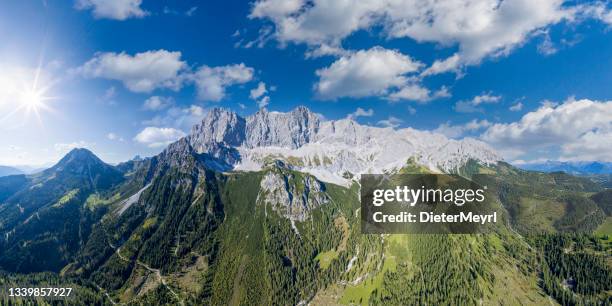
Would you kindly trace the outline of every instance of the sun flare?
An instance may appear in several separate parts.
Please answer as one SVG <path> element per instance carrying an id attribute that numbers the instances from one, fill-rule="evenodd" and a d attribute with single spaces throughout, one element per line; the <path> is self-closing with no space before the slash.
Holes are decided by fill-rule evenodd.
<path id="1" fill-rule="evenodd" d="M 20 101 L 21 105 L 27 109 L 28 110 L 33 110 L 35 111 L 42 107 L 44 107 L 44 102 L 45 98 L 42 92 L 35 90 L 27 90 L 21 93 Z"/>
<path id="2" fill-rule="evenodd" d="M 0 121 L 5 125 L 9 121 L 21 118 L 21 122 L 25 122 L 33 115 L 36 119 L 42 125 L 41 114 L 44 111 L 52 111 L 51 107 L 47 104 L 55 98 L 48 95 L 53 84 L 46 76 L 43 78 L 40 67 L 35 70 L 31 70 L 23 69 L 14 71 L 11 77 L 4 77 L 0 76 L 0 115 Z"/>

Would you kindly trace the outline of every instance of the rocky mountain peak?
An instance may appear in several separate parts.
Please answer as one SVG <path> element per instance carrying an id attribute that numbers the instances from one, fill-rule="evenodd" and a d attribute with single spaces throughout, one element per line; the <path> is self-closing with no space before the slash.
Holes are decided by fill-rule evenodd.
<path id="1" fill-rule="evenodd" d="M 50 169 L 61 169 L 74 167 L 89 166 L 108 166 L 93 153 L 89 150 L 84 148 L 75 148 L 68 153 L 54 166 Z"/>
<path id="2" fill-rule="evenodd" d="M 46 182 L 53 180 L 60 182 L 65 187 L 73 184 L 76 186 L 87 186 L 92 189 L 105 188 L 115 184 L 123 180 L 123 174 L 113 166 L 107 164 L 100 159 L 93 153 L 87 149 L 81 148 L 77 148 L 72 150 L 67 154 L 54 166 L 38 174 L 34 175 L 34 182 Z"/>
<path id="3" fill-rule="evenodd" d="M 305 106 L 300 106 L 286 113 L 261 109 L 253 115 L 244 118 L 227 109 L 215 108 L 208 113 L 201 123 L 195 126 L 187 140 L 196 153 L 204 155 L 207 159 L 207 164 L 215 166 L 218 170 L 259 170 L 272 159 L 282 160 L 295 169 L 313 174 L 320 179 L 336 182 L 342 181 L 343 173 L 380 173 L 404 167 L 408 159 L 413 158 L 418 163 L 434 171 L 446 172 L 455 170 L 472 160 L 485 164 L 495 163 L 502 159 L 489 146 L 475 139 L 451 140 L 440 134 L 407 128 L 399 130 L 362 125 L 352 120 L 324 120 Z"/>
<path id="4" fill-rule="evenodd" d="M 298 148 L 312 141 L 318 132 L 321 120 L 318 115 L 301 105 L 289 113 L 271 112 L 265 109 L 260 110 L 246 119 L 229 110 L 221 108 L 214 108 L 208 112 L 201 122 L 192 128 L 189 140 L 194 149 L 200 153 L 210 153 L 211 148 L 222 147 L 238 147 L 242 146 L 250 148 L 271 146 L 289 148 Z"/>
<path id="5" fill-rule="evenodd" d="M 246 147 L 252 148 L 257 147 L 271 146 L 293 148 L 298 148 L 314 139 L 319 129 L 320 119 L 317 115 L 304 106 L 300 106 L 288 113 L 270 112 L 264 109 L 247 118 L 246 137 Z"/>
<path id="6" fill-rule="evenodd" d="M 196 151 L 201 152 L 206 152 L 213 146 L 220 143 L 228 146 L 235 147 L 240 146 L 244 140 L 245 130 L 245 119 L 237 115 L 236 113 L 224 108 L 212 108 L 206 115 L 201 122 L 193 127 L 190 136 L 190 142 Z"/>

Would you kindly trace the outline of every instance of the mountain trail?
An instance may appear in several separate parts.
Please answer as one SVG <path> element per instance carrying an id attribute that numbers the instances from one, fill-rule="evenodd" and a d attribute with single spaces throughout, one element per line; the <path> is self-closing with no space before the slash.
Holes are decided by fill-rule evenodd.
<path id="1" fill-rule="evenodd" d="M 179 296 L 167 283 L 164 277 L 159 269 L 152 268 L 147 265 L 144 263 L 136 259 L 135 263 L 140 266 L 151 272 L 153 272 L 157 277 L 162 285 L 166 287 L 174 296 L 179 302 L 181 305 L 185 305 L 184 304 L 182 300 Z M 121 254 L 121 247 L 119 247 L 115 248 L 110 242 L 108 242 L 110 247 L 113 248 L 120 259 L 126 262 L 130 262 L 131 260 L 125 257 Z M 115 304 L 114 301 L 113 304 Z"/>

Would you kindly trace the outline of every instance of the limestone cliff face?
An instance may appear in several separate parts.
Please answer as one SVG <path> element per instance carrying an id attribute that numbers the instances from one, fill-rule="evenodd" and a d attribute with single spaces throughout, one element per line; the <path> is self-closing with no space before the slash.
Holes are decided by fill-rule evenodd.
<path id="1" fill-rule="evenodd" d="M 464 165 L 471 159 L 483 164 L 494 164 L 501 160 L 500 156 L 486 144 L 474 139 L 452 140 L 440 134 L 407 128 L 399 130 L 361 125 L 350 119 L 332 120 L 325 120 L 305 107 L 299 107 L 289 112 L 270 112 L 263 109 L 252 115 L 244 118 L 229 110 L 218 108 L 210 110 L 200 123 L 194 127 L 186 140 L 196 153 L 203 155 L 209 167 L 219 170 L 260 170 L 271 160 L 282 160 L 297 170 L 310 173 L 325 181 L 334 182 L 341 181 L 343 174 L 382 173 L 401 168 L 411 159 L 435 172 L 450 172 Z"/>
<path id="2" fill-rule="evenodd" d="M 329 202 L 329 198 L 325 193 L 325 185 L 312 176 L 308 175 L 298 176 L 294 174 L 276 169 L 267 172 L 261 181 L 260 186 L 260 192 L 258 196 L 257 202 L 270 207 L 281 215 L 291 220 L 299 221 L 303 221 L 308 218 L 310 211 Z"/>
<path id="3" fill-rule="evenodd" d="M 247 123 L 245 132 L 246 136 L 245 146 L 249 148 L 275 146 L 295 149 L 315 140 L 319 130 L 320 118 L 305 107 L 299 107 L 288 113 L 269 112 L 263 109 L 246 119 Z"/>

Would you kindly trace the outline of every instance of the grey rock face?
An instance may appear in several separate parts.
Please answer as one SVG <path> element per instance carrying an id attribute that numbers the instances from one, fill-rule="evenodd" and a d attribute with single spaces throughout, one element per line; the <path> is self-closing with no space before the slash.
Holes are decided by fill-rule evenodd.
<path id="1" fill-rule="evenodd" d="M 245 145 L 250 148 L 259 147 L 274 146 L 292 148 L 298 148 L 314 139 L 319 129 L 320 118 L 305 107 L 301 106 L 288 113 L 269 112 L 264 109 L 247 118 L 246 133 L 246 141 Z"/>
<path id="2" fill-rule="evenodd" d="M 398 130 L 361 125 L 352 120 L 346 119 L 325 121 L 303 106 L 286 113 L 272 112 L 263 109 L 245 119 L 226 109 L 216 108 L 209 111 L 200 124 L 193 127 L 190 135 L 170 145 L 160 156 L 160 165 L 178 166 L 185 171 L 196 176 L 201 175 L 193 171 L 195 165 L 205 165 L 202 169 L 250 171 L 258 171 L 273 163 L 283 163 L 268 170 L 261 181 L 258 201 L 292 221 L 303 221 L 308 218 L 311 211 L 329 200 L 325 192 L 325 186 L 320 180 L 337 184 L 345 184 L 348 177 L 364 173 L 380 173 L 401 169 L 411 157 L 418 163 L 435 171 L 451 171 L 471 160 L 487 163 L 497 162 L 501 158 L 485 144 L 476 140 L 451 140 L 440 134 L 407 128 Z M 293 172 L 284 167 L 302 172 Z"/>
<path id="3" fill-rule="evenodd" d="M 244 146 L 249 148 L 273 146 L 291 148 L 297 148 L 313 140 L 318 133 L 320 122 L 320 118 L 305 107 L 301 106 L 288 113 L 270 112 L 264 109 L 245 119 L 228 110 L 217 108 L 212 109 L 206 116 L 201 123 L 193 127 L 189 140 L 194 149 L 200 153 L 207 152 L 223 147 L 235 147 Z"/>
<path id="4" fill-rule="evenodd" d="M 228 110 L 216 108 L 211 110 L 199 125 L 195 126 L 187 140 L 197 153 L 205 156 L 208 165 L 215 169 L 224 171 L 233 169 L 250 171 L 259 170 L 272 159 L 278 159 L 290 162 L 298 170 L 311 173 L 329 182 L 344 183 L 343 179 L 339 179 L 343 173 L 348 172 L 353 174 L 368 173 L 381 173 L 388 170 L 393 171 L 401 168 L 409 158 L 414 158 L 420 164 L 434 171 L 447 172 L 456 170 L 471 159 L 485 164 L 494 164 L 502 158 L 483 142 L 472 139 L 454 140 L 429 131 L 420 131 L 409 128 L 401 129 L 384 128 L 362 125 L 352 120 L 346 119 L 325 121 L 305 107 L 301 106 L 288 113 L 272 112 L 263 109 L 248 117 L 243 118 Z"/>
<path id="5" fill-rule="evenodd" d="M 292 174 L 274 170 L 267 173 L 260 182 L 260 191 L 257 201 L 265 205 L 270 204 L 272 209 L 288 219 L 298 221 L 303 221 L 308 218 L 310 211 L 320 206 L 329 202 L 329 198 L 325 193 L 325 185 L 308 174 L 301 178 Z"/>
<path id="6" fill-rule="evenodd" d="M 235 147 L 239 146 L 243 143 L 245 135 L 245 119 L 239 116 L 235 113 L 225 109 L 219 108 L 215 108 L 208 112 L 200 124 L 193 127 L 189 137 L 189 141 L 196 151 L 200 152 L 206 152 L 219 144 L 231 147 Z"/>

